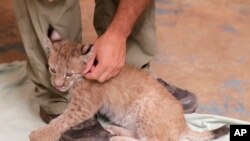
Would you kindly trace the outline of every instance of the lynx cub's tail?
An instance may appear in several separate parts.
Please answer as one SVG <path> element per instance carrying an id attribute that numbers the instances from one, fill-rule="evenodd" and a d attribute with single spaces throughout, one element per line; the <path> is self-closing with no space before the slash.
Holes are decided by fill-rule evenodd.
<path id="1" fill-rule="evenodd" d="M 189 130 L 187 133 L 186 139 L 193 141 L 206 141 L 216 139 L 222 136 L 227 134 L 228 132 L 229 134 L 229 125 L 225 125 L 223 126 L 218 128 L 210 131 L 200 132 Z"/>

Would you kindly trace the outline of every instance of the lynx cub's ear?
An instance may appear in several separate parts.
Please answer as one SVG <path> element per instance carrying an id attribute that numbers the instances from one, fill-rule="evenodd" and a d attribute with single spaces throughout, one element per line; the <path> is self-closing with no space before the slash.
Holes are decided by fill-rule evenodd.
<path id="1" fill-rule="evenodd" d="M 56 30 L 52 30 L 50 36 L 50 38 L 52 42 L 56 42 L 61 40 L 61 36 L 59 34 Z"/>
<path id="2" fill-rule="evenodd" d="M 87 63 L 88 59 L 92 54 L 92 46 L 94 45 L 90 44 L 92 45 L 86 44 L 88 45 L 82 45 L 81 52 L 82 50 L 82 54 L 81 58 L 83 62 L 83 63 Z"/>
<path id="3" fill-rule="evenodd" d="M 81 50 L 83 55 L 86 55 L 91 52 L 92 46 L 94 45 L 90 44 L 86 44 L 88 45 L 82 45 L 82 46 Z"/>
<path id="4" fill-rule="evenodd" d="M 47 36 L 51 41 L 53 43 L 59 41 L 63 40 L 62 39 L 60 35 L 55 29 L 55 28 L 50 25 L 49 26 L 49 27 L 47 31 Z"/>
<path id="5" fill-rule="evenodd" d="M 46 37 L 45 38 L 45 48 L 47 53 L 50 54 L 52 51 L 53 53 L 54 48 L 53 43 L 60 41 L 61 41 L 61 37 L 57 31 L 52 28 L 51 27 L 48 31 L 48 33 Z"/>

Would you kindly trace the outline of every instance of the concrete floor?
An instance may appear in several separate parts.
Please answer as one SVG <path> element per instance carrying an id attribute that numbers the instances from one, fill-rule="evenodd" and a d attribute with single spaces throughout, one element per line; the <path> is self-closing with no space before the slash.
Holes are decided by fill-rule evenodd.
<path id="1" fill-rule="evenodd" d="M 190 0 L 157 0 L 157 7 L 156 11 L 157 19 L 157 32 L 159 51 L 157 56 L 157 60 L 153 62 L 153 68 L 158 75 L 171 83 L 196 93 L 199 99 L 199 107 L 197 112 L 221 115 L 240 119 L 250 121 L 250 88 L 250 4 L 250 0 L 208 0 L 204 1 Z M 0 5 L 0 13 L 1 17 L 0 26 L 0 63 L 10 62 L 16 60 L 25 60 L 25 53 L 22 47 L 21 40 L 16 24 L 11 3 L 9 0 L 2 0 L 5 5 Z M 96 35 L 93 29 L 92 22 L 94 2 L 90 0 L 81 0 L 83 26 L 84 28 L 83 39 L 85 43 L 94 42 Z"/>

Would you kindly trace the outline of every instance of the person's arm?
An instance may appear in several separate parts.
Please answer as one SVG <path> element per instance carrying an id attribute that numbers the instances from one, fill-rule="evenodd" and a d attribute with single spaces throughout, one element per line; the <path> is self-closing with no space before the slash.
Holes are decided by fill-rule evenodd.
<path id="1" fill-rule="evenodd" d="M 130 34 L 133 27 L 139 17 L 142 13 L 148 6 L 149 5 L 151 0 L 120 0 L 120 2 L 116 13 L 112 22 L 107 30 L 107 32 L 116 32 L 127 38 Z"/>
<path id="2" fill-rule="evenodd" d="M 110 25 L 105 33 L 97 39 L 94 45 L 93 50 L 93 54 L 90 58 L 83 73 L 87 79 L 98 80 L 99 82 L 103 82 L 113 77 L 118 74 L 125 63 L 126 51 L 126 41 L 132 30 L 134 25 L 139 17 L 149 4 L 151 0 L 120 0 L 120 2 L 116 13 Z M 96 66 L 92 66 L 95 59 L 97 59 L 98 63 Z"/>

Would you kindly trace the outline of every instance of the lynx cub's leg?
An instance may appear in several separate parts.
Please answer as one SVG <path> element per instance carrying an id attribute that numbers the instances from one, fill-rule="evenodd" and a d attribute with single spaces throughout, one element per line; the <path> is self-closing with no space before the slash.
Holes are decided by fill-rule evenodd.
<path id="1" fill-rule="evenodd" d="M 79 92 L 78 94 L 76 90 L 72 90 L 70 93 L 72 97 L 68 106 L 64 113 L 57 118 L 53 120 L 47 125 L 46 126 L 39 129 L 31 132 L 30 136 L 30 141 L 57 141 L 61 136 L 61 135 L 72 127 L 77 125 L 93 117 L 95 113 L 99 110 L 100 107 L 102 102 L 98 99 L 95 97 L 94 99 L 92 94 L 80 93 L 81 91 L 78 91 Z"/>
<path id="2" fill-rule="evenodd" d="M 110 132 L 111 135 L 118 136 L 123 136 L 136 138 L 135 132 L 134 134 L 132 131 L 131 131 L 121 127 L 114 125 L 109 125 L 105 127 L 105 131 L 106 129 L 109 133 Z"/>
<path id="3" fill-rule="evenodd" d="M 132 137 L 119 136 L 115 136 L 109 139 L 111 140 L 108 141 L 140 141 L 138 139 L 130 138 Z"/>

